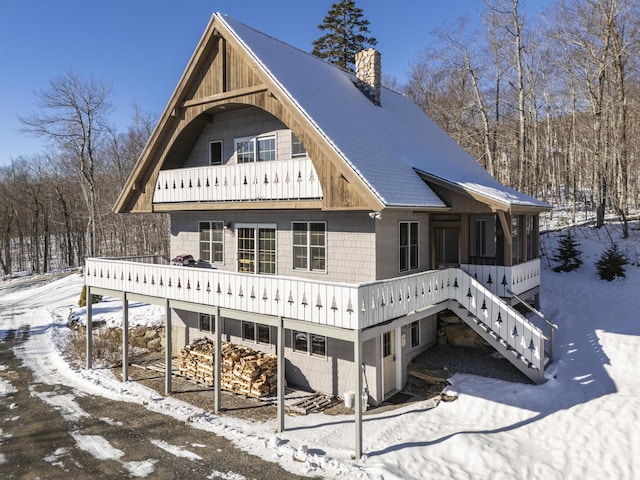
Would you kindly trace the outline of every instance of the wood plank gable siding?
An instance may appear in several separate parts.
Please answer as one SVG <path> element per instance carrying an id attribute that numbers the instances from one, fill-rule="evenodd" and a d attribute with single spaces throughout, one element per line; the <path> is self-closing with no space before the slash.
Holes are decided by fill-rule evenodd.
<path id="1" fill-rule="evenodd" d="M 152 200 L 159 172 L 163 168 L 180 168 L 207 122 L 213 121 L 216 108 L 223 106 L 235 107 L 239 105 L 258 107 L 270 113 L 291 129 L 304 144 L 316 170 L 324 195 L 321 208 L 328 210 L 358 210 L 367 209 L 378 210 L 384 207 L 381 201 L 335 151 L 328 142 L 280 89 L 278 85 L 262 71 L 256 63 L 225 29 L 224 25 L 216 25 L 215 17 L 208 27 L 155 130 L 151 137 L 115 207 L 115 212 L 154 212 Z M 185 204 L 175 205 L 175 210 L 184 210 Z M 243 208 L 242 202 L 236 202 L 237 208 Z M 167 211 L 172 207 L 163 206 L 163 211 Z M 216 209 L 216 204 L 210 204 L 211 209 Z"/>

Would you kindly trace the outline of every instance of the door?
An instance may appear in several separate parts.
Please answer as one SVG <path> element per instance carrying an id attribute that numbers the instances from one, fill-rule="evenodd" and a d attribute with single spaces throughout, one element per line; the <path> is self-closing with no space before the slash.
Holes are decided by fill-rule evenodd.
<path id="1" fill-rule="evenodd" d="M 395 338 L 395 331 L 393 330 L 382 335 L 382 354 L 383 376 L 383 382 L 384 398 L 386 398 L 387 394 L 396 389 L 396 369 Z"/>
<path id="2" fill-rule="evenodd" d="M 276 274 L 276 229 L 259 226 L 243 226 L 237 228 L 237 271 L 241 273 Z"/>
<path id="3" fill-rule="evenodd" d="M 460 228 L 435 228 L 436 243 L 435 241 L 436 249 L 436 268 L 458 267 L 460 263 L 459 239 L 460 233 Z"/>

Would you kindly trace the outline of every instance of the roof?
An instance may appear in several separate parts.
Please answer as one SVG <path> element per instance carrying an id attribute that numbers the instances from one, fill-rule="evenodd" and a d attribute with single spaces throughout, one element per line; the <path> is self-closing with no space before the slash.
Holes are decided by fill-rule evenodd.
<path id="1" fill-rule="evenodd" d="M 491 199 L 507 208 L 514 206 L 548 208 L 547 203 L 502 185 L 433 121 L 404 95 L 382 87 L 380 106 L 374 105 L 355 85 L 355 75 L 312 55 L 256 30 L 226 15 L 216 13 L 212 19 L 223 23 L 236 40 L 300 110 L 387 207 L 444 207 L 444 203 L 425 182 L 422 177 L 431 178 Z"/>

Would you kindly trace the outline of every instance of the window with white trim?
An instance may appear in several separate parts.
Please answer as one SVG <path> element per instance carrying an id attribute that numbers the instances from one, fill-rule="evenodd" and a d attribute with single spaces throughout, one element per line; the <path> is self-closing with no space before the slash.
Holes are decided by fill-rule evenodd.
<path id="1" fill-rule="evenodd" d="M 293 330 L 292 332 L 293 338 L 292 345 L 295 352 L 316 356 L 326 357 L 326 337 L 321 335 L 298 331 Z"/>
<path id="2" fill-rule="evenodd" d="M 276 228 L 268 225 L 237 225 L 237 266 L 238 272 L 247 273 L 269 274 L 276 275 Z"/>
<path id="3" fill-rule="evenodd" d="M 235 145 L 236 159 L 237 163 L 249 163 L 259 161 L 269 161 L 276 160 L 276 135 L 264 135 L 266 136 L 252 137 L 244 137 L 235 139 Z"/>
<path id="4" fill-rule="evenodd" d="M 419 346 L 420 344 L 420 323 L 419 321 L 415 321 L 410 324 L 410 342 L 411 348 L 415 348 Z"/>
<path id="5" fill-rule="evenodd" d="M 419 222 L 399 222 L 399 268 L 400 272 L 408 271 L 417 269 L 419 265 L 418 258 L 418 247 L 419 237 L 418 233 L 419 229 Z"/>
<path id="6" fill-rule="evenodd" d="M 242 339 L 245 341 L 269 345 L 270 343 L 270 327 L 267 325 L 256 323 L 257 322 L 242 321 Z"/>
<path id="7" fill-rule="evenodd" d="M 209 165 L 223 165 L 223 144 L 222 140 L 218 140 L 209 142 Z"/>
<path id="8" fill-rule="evenodd" d="M 220 221 L 199 221 L 199 259 L 205 261 L 212 263 L 224 263 L 224 222 Z"/>
<path id="9" fill-rule="evenodd" d="M 295 134 L 291 131 L 291 154 L 293 158 L 298 157 L 303 157 L 307 156 L 307 152 L 305 147 Z"/>
<path id="10" fill-rule="evenodd" d="M 293 242 L 293 268 L 311 271 L 326 271 L 326 222 L 292 222 Z"/>

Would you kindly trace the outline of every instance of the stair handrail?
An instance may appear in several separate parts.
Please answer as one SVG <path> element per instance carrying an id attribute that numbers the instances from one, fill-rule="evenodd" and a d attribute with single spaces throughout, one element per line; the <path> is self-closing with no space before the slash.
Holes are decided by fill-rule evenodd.
<path id="1" fill-rule="evenodd" d="M 481 293 L 485 298 L 507 310 L 511 310 L 511 315 L 522 325 L 527 327 L 532 333 L 534 332 L 541 340 L 547 339 L 543 331 L 523 315 L 513 308 L 498 295 L 492 292 L 474 277 L 467 272 L 461 269 L 450 269 L 454 270 L 470 283 L 467 284 L 477 292 Z M 544 341 L 542 341 L 541 349 L 537 351 L 542 354 L 538 362 L 533 362 L 532 358 L 527 355 L 523 346 L 513 342 L 511 338 L 499 335 L 505 341 L 516 351 L 526 359 L 534 364 L 537 368 L 544 369 Z M 466 306 L 467 302 L 466 295 L 457 294 L 450 298 L 459 302 L 461 306 L 474 315 L 483 323 L 490 327 L 492 326 L 483 320 L 473 311 L 478 309 Z"/>
<path id="2" fill-rule="evenodd" d="M 549 358 L 552 362 L 554 359 L 554 331 L 559 329 L 558 325 L 552 322 L 545 317 L 544 314 L 531 305 L 526 301 L 510 290 L 506 290 L 511 296 L 517 300 L 529 310 L 546 323 L 550 328 L 548 340 L 549 340 Z"/>

